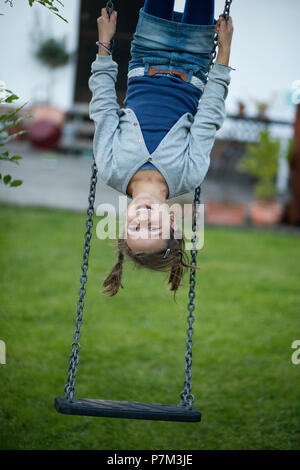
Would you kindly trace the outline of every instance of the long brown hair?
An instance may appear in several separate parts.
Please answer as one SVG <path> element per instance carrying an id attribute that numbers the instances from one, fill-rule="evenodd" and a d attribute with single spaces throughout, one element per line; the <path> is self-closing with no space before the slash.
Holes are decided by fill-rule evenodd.
<path id="1" fill-rule="evenodd" d="M 179 286 L 184 272 L 188 268 L 197 268 L 189 264 L 188 254 L 185 251 L 185 243 L 183 237 L 175 238 L 174 228 L 170 227 L 170 236 L 164 249 L 156 252 L 148 253 L 134 253 L 129 247 L 125 239 L 118 237 L 117 248 L 117 262 L 113 267 L 103 284 L 105 288 L 102 293 L 112 296 L 118 293 L 120 287 L 123 288 L 122 279 L 123 262 L 126 256 L 134 262 L 137 267 L 145 267 L 152 270 L 159 271 L 170 271 L 168 284 L 170 284 L 169 290 L 174 291 L 174 297 Z M 168 249 L 168 257 L 166 255 L 167 251 Z"/>

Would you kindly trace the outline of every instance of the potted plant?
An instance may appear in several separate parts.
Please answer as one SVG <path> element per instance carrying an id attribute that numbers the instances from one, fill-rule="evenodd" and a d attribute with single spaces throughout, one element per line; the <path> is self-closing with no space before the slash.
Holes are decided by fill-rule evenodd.
<path id="1" fill-rule="evenodd" d="M 60 140 L 65 119 L 65 112 L 58 107 L 51 105 L 55 80 L 55 70 L 66 65 L 74 57 L 74 53 L 68 51 L 66 43 L 66 35 L 59 39 L 54 37 L 48 32 L 52 28 L 42 28 L 41 23 L 36 16 L 35 25 L 31 32 L 31 36 L 33 47 L 33 54 L 35 58 L 48 68 L 46 91 L 47 95 L 45 102 L 35 104 L 32 108 L 32 117 L 34 118 L 26 123 L 29 131 L 27 137 L 31 144 L 39 148 L 55 148 Z"/>
<path id="2" fill-rule="evenodd" d="M 240 226 L 244 224 L 246 220 L 247 210 L 246 204 L 242 203 L 237 203 L 233 202 L 232 197 L 230 191 L 227 191 L 223 198 L 220 202 L 209 200 L 205 203 L 205 222 L 220 225 L 225 225 Z"/>
<path id="3" fill-rule="evenodd" d="M 47 104 L 49 104 L 51 100 L 53 87 L 54 83 L 54 73 L 57 68 L 64 66 L 69 62 L 71 55 L 67 50 L 66 45 L 66 38 L 65 36 L 61 39 L 51 38 L 51 37 L 41 40 L 34 54 L 37 59 L 43 64 L 48 67 L 49 71 L 48 77 L 47 96 Z"/>
<path id="4" fill-rule="evenodd" d="M 256 181 L 254 187 L 255 198 L 250 207 L 250 218 L 252 223 L 257 226 L 271 226 L 280 222 L 282 217 L 283 209 L 282 205 L 277 202 L 276 197 L 277 193 L 276 186 L 276 179 L 279 163 L 280 139 L 271 137 L 268 130 L 265 130 L 260 133 L 258 144 L 248 144 L 245 156 L 239 161 L 238 169 L 254 177 Z"/>
<path id="5" fill-rule="evenodd" d="M 272 93 L 269 99 L 264 101 L 255 99 L 252 100 L 254 101 L 257 111 L 257 116 L 256 114 L 257 119 L 266 121 L 269 120 L 267 113 L 273 104 L 277 96 L 277 92 L 272 92 Z"/>
<path id="6" fill-rule="evenodd" d="M 35 10 L 33 17 L 33 23 L 29 30 L 29 36 L 32 45 L 31 49 L 33 55 L 40 63 L 48 68 L 49 72 L 47 75 L 48 80 L 46 92 L 46 100 L 43 100 L 43 104 L 50 104 L 51 100 L 53 87 L 55 80 L 55 73 L 56 69 L 66 66 L 70 61 L 76 59 L 76 51 L 69 51 L 67 47 L 67 38 L 66 34 L 61 38 L 56 38 L 53 32 L 54 30 L 52 22 L 42 16 Z M 44 2 L 50 4 L 49 8 L 57 12 L 58 10 L 50 5 L 51 1 Z M 39 86 L 35 85 L 33 92 L 36 93 Z M 66 21 L 62 16 L 61 18 Z"/>
<path id="7" fill-rule="evenodd" d="M 268 102 L 258 102 L 260 101 L 256 102 L 257 110 L 257 118 L 263 120 L 264 120 L 268 119 L 267 114 L 266 115 L 268 109 L 270 105 Z"/>

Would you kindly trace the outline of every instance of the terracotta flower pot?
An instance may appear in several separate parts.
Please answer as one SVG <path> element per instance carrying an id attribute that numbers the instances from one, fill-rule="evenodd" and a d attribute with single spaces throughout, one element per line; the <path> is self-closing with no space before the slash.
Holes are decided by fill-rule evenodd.
<path id="1" fill-rule="evenodd" d="M 31 127 L 28 133 L 28 139 L 34 147 L 41 149 L 52 149 L 56 148 L 59 141 L 61 137 L 61 128 L 53 123 L 49 121 L 39 120 L 41 121 L 35 121 Z"/>
<path id="2" fill-rule="evenodd" d="M 247 208 L 246 204 L 226 204 L 213 201 L 207 201 L 205 204 L 205 222 L 210 223 L 224 225 L 229 225 L 240 226 L 245 223 L 246 217 Z"/>
<path id="3" fill-rule="evenodd" d="M 264 227 L 273 226 L 277 224 L 281 221 L 283 213 L 283 208 L 280 204 L 275 201 L 255 200 L 250 207 L 250 216 L 252 224 L 256 226 L 260 226 Z"/>
<path id="4" fill-rule="evenodd" d="M 63 125 L 65 121 L 66 117 L 66 112 L 63 110 L 54 106 L 39 105 L 35 105 L 32 109 L 30 114 L 33 116 L 33 120 L 36 121 L 48 121 L 52 123 L 61 128 Z"/>

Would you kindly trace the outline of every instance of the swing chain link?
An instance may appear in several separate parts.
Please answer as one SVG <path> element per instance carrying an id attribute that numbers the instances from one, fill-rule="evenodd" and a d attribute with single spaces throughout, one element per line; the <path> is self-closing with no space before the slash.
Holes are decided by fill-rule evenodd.
<path id="1" fill-rule="evenodd" d="M 188 324 L 187 333 L 185 361 L 185 376 L 184 389 L 180 394 L 180 404 L 191 409 L 195 398 L 192 393 L 191 370 L 192 363 L 193 329 L 194 317 L 193 313 L 195 309 L 195 302 L 196 270 L 191 268 L 190 270 L 189 297 L 188 309 L 189 313 L 187 319 Z M 193 217 L 192 226 L 193 236 L 191 240 L 193 247 L 191 251 L 191 260 L 190 264 L 193 266 L 197 266 L 197 244 L 198 240 L 197 233 L 199 227 L 197 223 L 198 211 L 200 204 L 201 187 L 199 186 L 195 189 L 193 205 Z M 215 33 L 213 48 L 211 54 L 211 59 L 207 71 L 206 80 L 208 80 L 208 75 L 216 58 L 218 42 L 218 35 Z M 223 15 L 227 22 L 230 12 L 232 0 L 226 0 Z"/>
<path id="2" fill-rule="evenodd" d="M 110 19 L 112 12 L 113 14 L 114 8 L 114 3 L 110 0 L 108 0 L 105 7 L 109 17 Z M 115 43 L 115 39 L 113 38 L 112 37 L 110 48 L 112 54 L 114 47 Z"/>
<path id="3" fill-rule="evenodd" d="M 106 9 L 109 16 L 109 19 L 111 15 L 114 10 L 114 5 L 112 1 L 110 0 L 108 1 L 107 1 L 106 5 Z"/>
<path id="4" fill-rule="evenodd" d="M 92 235 L 93 220 L 95 199 L 97 179 L 97 168 L 94 158 L 93 160 L 91 174 L 89 199 L 88 197 L 89 205 L 87 210 L 86 231 L 84 237 L 85 241 L 84 245 L 83 258 L 81 269 L 82 273 L 80 279 L 79 298 L 77 307 L 76 328 L 73 336 L 74 340 L 71 345 L 71 353 L 69 357 L 69 364 L 67 382 L 64 388 L 68 401 L 72 401 L 75 396 L 75 381 L 77 373 L 77 369 L 79 362 L 79 357 L 80 345 L 79 340 L 81 335 L 80 330 L 82 321 L 84 306 L 84 299 L 86 291 L 85 285 L 87 281 L 87 275 L 90 246 Z"/>

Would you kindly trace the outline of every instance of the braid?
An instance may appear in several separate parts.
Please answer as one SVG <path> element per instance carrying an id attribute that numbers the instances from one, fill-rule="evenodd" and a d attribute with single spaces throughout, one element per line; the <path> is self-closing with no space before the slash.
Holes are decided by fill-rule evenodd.
<path id="1" fill-rule="evenodd" d="M 119 290 L 120 287 L 123 288 L 122 282 L 121 282 L 123 266 L 124 256 L 123 252 L 119 249 L 118 254 L 118 258 L 117 262 L 107 277 L 104 281 L 103 286 L 107 289 L 105 289 L 101 292 L 110 296 L 116 295 Z"/>
<path id="2" fill-rule="evenodd" d="M 181 279 L 183 274 L 183 268 L 181 264 L 177 264 L 173 266 L 172 266 L 168 283 L 171 284 L 169 290 L 174 291 L 176 292 L 180 284 Z"/>

